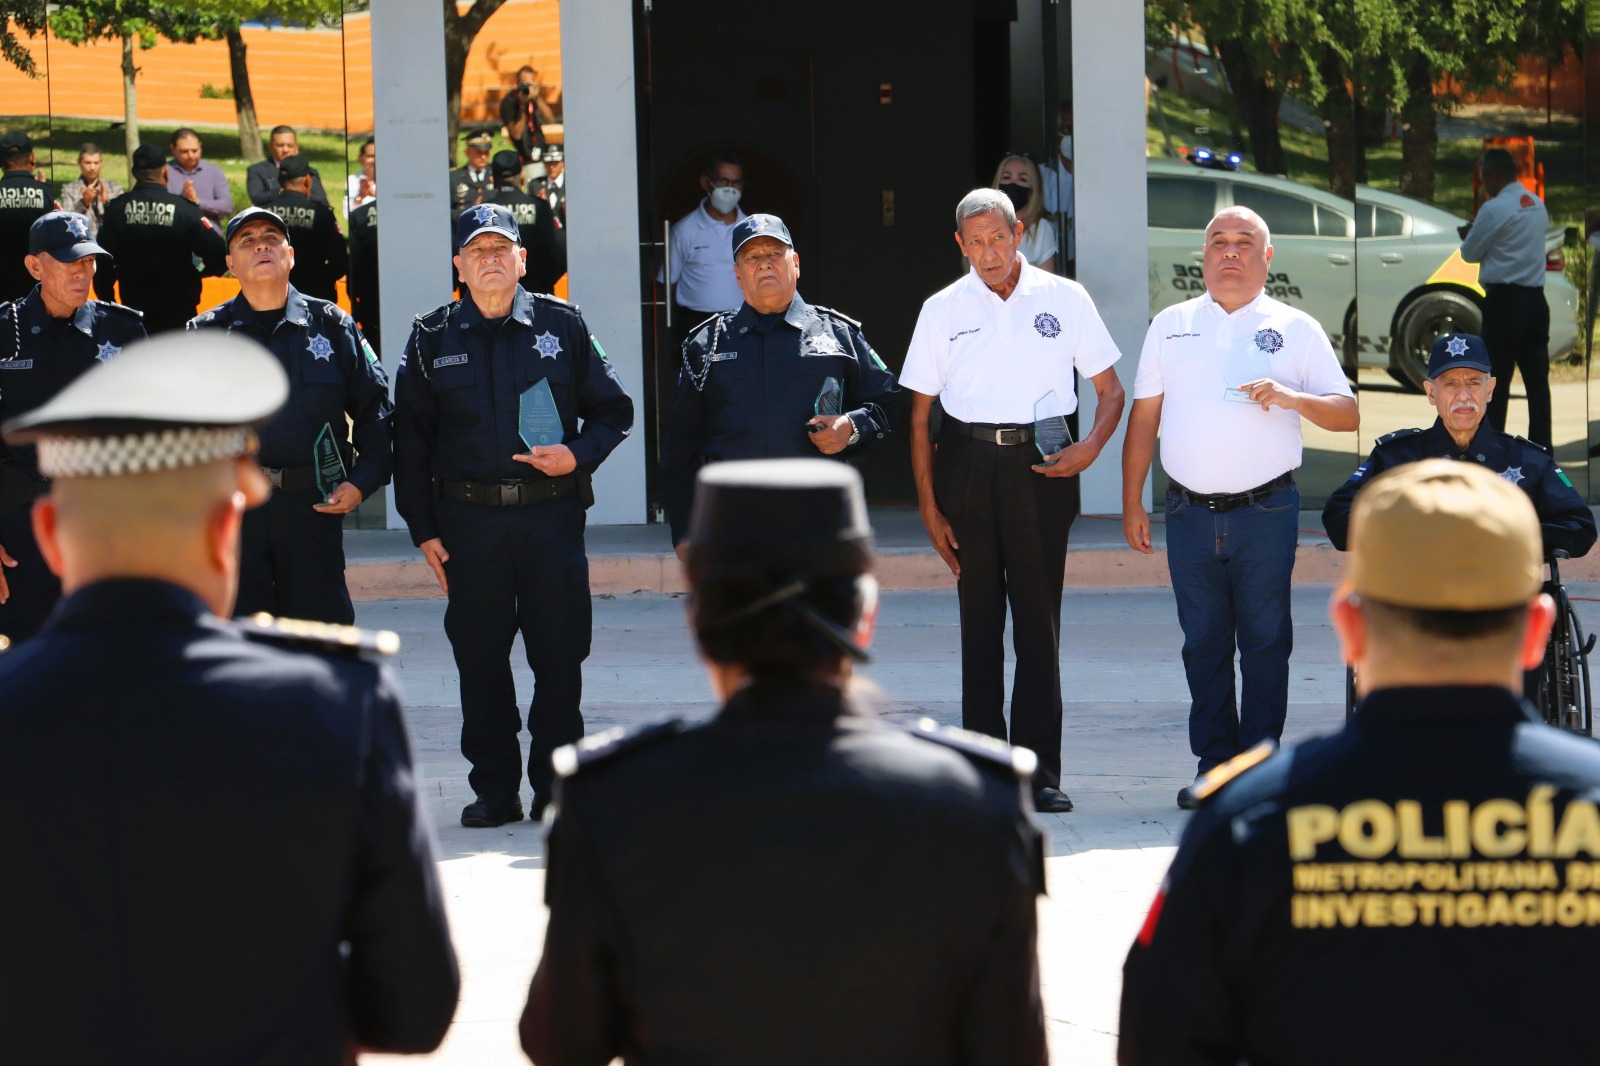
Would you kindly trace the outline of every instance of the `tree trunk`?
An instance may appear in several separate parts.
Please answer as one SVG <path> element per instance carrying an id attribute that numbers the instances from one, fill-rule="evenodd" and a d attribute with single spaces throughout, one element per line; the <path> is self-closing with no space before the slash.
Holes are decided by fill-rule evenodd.
<path id="1" fill-rule="evenodd" d="M 229 48 L 230 72 L 238 126 L 241 156 L 248 165 L 264 160 L 264 155 L 247 62 L 247 48 L 239 28 L 228 29 L 226 36 Z"/>
<path id="2" fill-rule="evenodd" d="M 456 149 L 459 130 L 464 71 L 473 41 L 485 23 L 507 0 L 475 0 L 464 14 L 458 10 L 457 0 L 442 0 L 444 12 L 444 37 L 446 68 L 447 114 L 447 151 L 448 165 L 453 168 L 456 164 Z"/>
<path id="3" fill-rule="evenodd" d="M 1318 112 L 1323 121 L 1329 160 L 1328 186 L 1331 192 L 1342 197 L 1353 198 L 1360 168 L 1358 158 L 1363 154 L 1359 142 L 1356 108 L 1343 67 L 1331 50 L 1326 49 L 1318 64 L 1327 90 L 1318 104 Z"/>
<path id="4" fill-rule="evenodd" d="M 1436 186 L 1437 143 L 1437 116 L 1434 105 L 1432 66 L 1425 55 L 1418 53 L 1409 58 L 1405 71 L 1407 100 L 1401 112 L 1402 130 L 1402 170 L 1400 178 L 1400 193 L 1432 203 L 1434 199 Z"/>
<path id="5" fill-rule="evenodd" d="M 1287 167 L 1278 124 L 1278 113 L 1283 93 L 1258 75 L 1243 43 L 1235 39 L 1222 39 L 1212 41 L 1226 73 L 1235 102 L 1248 131 L 1249 147 L 1258 171 L 1267 174 L 1287 174 Z"/>
<path id="6" fill-rule="evenodd" d="M 134 64 L 134 37 L 125 34 L 122 38 L 122 68 L 125 115 L 125 149 L 131 165 L 133 153 L 140 143 L 137 109 L 136 78 L 137 70 Z"/>

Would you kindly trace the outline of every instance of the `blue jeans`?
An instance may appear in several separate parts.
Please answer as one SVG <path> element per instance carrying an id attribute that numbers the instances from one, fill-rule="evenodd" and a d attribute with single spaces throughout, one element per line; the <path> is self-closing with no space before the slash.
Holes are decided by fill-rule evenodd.
<path id="1" fill-rule="evenodd" d="M 1165 500 L 1168 563 L 1184 638 L 1182 656 L 1191 697 L 1190 742 L 1202 773 L 1267 738 L 1280 739 L 1286 715 L 1289 659 L 1293 644 L 1290 587 L 1296 548 L 1300 498 L 1297 487 L 1289 484 L 1255 505 L 1219 514 L 1185 502 L 1170 491 Z M 1236 698 L 1234 668 L 1237 647 L 1243 699 Z"/>

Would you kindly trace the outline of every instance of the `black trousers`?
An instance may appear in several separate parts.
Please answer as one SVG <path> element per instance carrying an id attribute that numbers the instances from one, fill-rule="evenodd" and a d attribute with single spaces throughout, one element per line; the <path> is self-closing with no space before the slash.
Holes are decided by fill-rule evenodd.
<path id="1" fill-rule="evenodd" d="M 553 786 L 552 751 L 582 738 L 582 664 L 591 650 L 592 614 L 584 537 L 585 513 L 575 494 L 551 502 L 523 507 L 492 507 L 441 499 L 436 503 L 441 541 L 450 558 L 445 564 L 449 593 L 444 625 L 458 667 L 463 721 L 461 751 L 471 764 L 468 781 L 476 794 L 500 802 L 519 794 L 522 772 L 518 737 L 522 724 L 510 661 L 514 639 L 520 632 L 535 688 L 526 718 L 530 739 L 526 773 L 536 796 L 549 799 Z"/>
<path id="2" fill-rule="evenodd" d="M 198 303 L 180 300 L 176 301 L 169 299 L 142 300 L 140 304 L 129 304 L 143 312 L 143 324 L 148 334 L 153 336 L 159 333 L 181 331 L 185 329 L 187 322 L 195 316 Z"/>
<path id="3" fill-rule="evenodd" d="M 1059 660 L 1061 603 L 1069 529 L 1079 510 L 1079 478 L 1049 479 L 1029 469 L 1041 459 L 1034 444 L 1004 446 L 978 441 L 947 428 L 940 434 L 934 469 L 935 499 L 952 526 L 959 549 L 961 575 L 958 582 L 962 659 L 962 726 L 1029 749 L 1039 757 L 1035 787 L 1059 787 L 1061 776 L 1062 701 Z M 1013 617 L 1013 644 L 1016 656 L 1009 736 L 1004 711 L 1004 635 L 1008 606 Z"/>
<path id="4" fill-rule="evenodd" d="M 355 614 L 345 581 L 345 560 L 342 544 L 343 516 L 318 513 L 312 506 L 323 501 L 316 488 L 275 490 L 267 502 L 245 513 L 241 537 L 241 573 L 235 615 L 243 616 L 263 611 L 277 616 L 351 625 Z"/>
<path id="5" fill-rule="evenodd" d="M 1509 285 L 1489 285 L 1483 305 L 1482 336 L 1488 351 L 1497 385 L 1488 407 L 1488 416 L 1494 428 L 1505 431 L 1513 369 L 1520 371 L 1527 398 L 1530 440 L 1552 448 L 1551 397 L 1549 383 L 1549 307 L 1542 288 Z"/>
<path id="6" fill-rule="evenodd" d="M 0 520 L 0 544 L 19 565 L 3 569 L 9 589 L 9 599 L 0 606 L 0 634 L 8 637 L 14 644 L 37 633 L 61 596 L 61 584 L 44 562 L 34 538 L 31 522 L 31 505 L 18 508 Z"/>

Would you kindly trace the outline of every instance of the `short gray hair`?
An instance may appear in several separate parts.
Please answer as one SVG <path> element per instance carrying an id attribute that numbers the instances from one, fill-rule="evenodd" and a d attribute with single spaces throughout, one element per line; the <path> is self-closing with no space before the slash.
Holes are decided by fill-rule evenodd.
<path id="1" fill-rule="evenodd" d="M 989 188 L 977 188 L 965 195 L 958 204 L 956 211 L 956 232 L 960 234 L 962 225 L 967 219 L 994 211 L 1000 211 L 1008 228 L 1014 228 L 1017 221 L 1016 210 L 1010 198 L 998 190 Z"/>

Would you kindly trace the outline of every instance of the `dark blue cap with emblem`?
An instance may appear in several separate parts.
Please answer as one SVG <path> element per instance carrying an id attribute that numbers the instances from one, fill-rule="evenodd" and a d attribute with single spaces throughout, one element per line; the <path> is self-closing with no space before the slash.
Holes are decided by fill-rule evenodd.
<path id="1" fill-rule="evenodd" d="M 514 216 L 507 207 L 497 204 L 484 203 L 467 209 L 458 216 L 456 224 L 456 249 L 463 248 L 473 240 L 486 233 L 499 234 L 520 245 L 520 233 Z"/>
<path id="2" fill-rule="evenodd" d="M 1492 374 L 1492 368 L 1484 341 L 1479 336 L 1459 333 L 1441 335 L 1433 344 L 1429 360 L 1429 380 L 1435 379 L 1447 371 L 1458 368 L 1471 368 Z"/>
<path id="3" fill-rule="evenodd" d="M 741 247 L 750 240 L 761 237 L 770 237 L 792 248 L 793 241 L 789 231 L 784 223 L 779 217 L 769 214 L 752 214 L 741 220 L 733 227 L 732 238 L 733 252 L 736 256 Z"/>
<path id="4" fill-rule="evenodd" d="M 91 238 L 88 219 L 81 214 L 67 211 L 54 211 L 41 216 L 32 223 L 29 234 L 29 255 L 48 255 L 59 262 L 72 263 L 88 256 L 109 256 L 111 255 Z"/>
<path id="5" fill-rule="evenodd" d="M 264 207 L 252 206 L 234 215 L 228 222 L 225 233 L 225 242 L 230 248 L 235 235 L 246 225 L 253 222 L 266 222 L 278 229 L 284 236 L 288 236 L 287 226 L 279 215 Z"/>

